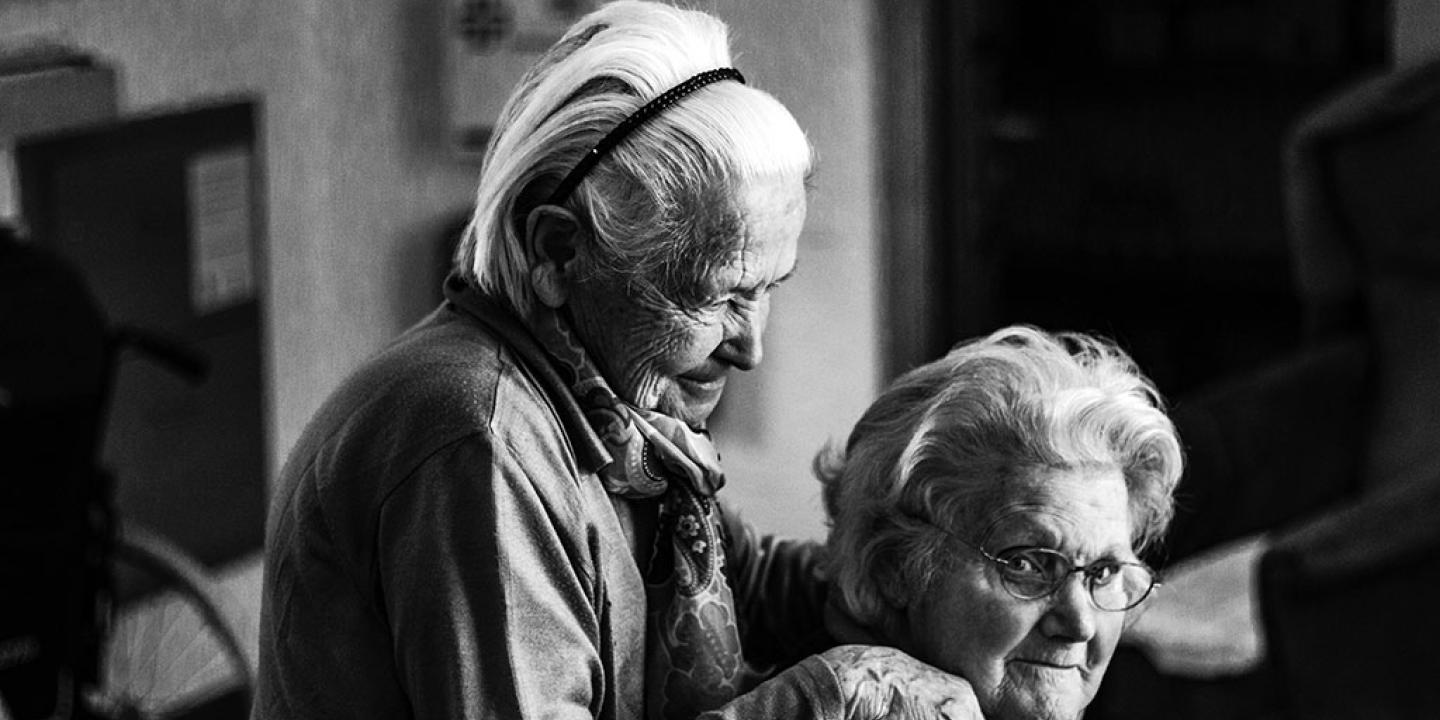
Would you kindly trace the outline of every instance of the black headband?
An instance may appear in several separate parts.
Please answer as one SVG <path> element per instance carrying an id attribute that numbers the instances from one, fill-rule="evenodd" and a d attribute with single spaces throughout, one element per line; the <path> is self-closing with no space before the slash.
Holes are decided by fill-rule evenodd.
<path id="1" fill-rule="evenodd" d="M 662 111 L 673 105 L 682 98 L 707 85 L 724 80 L 732 79 L 744 84 L 745 80 L 740 71 L 734 68 L 720 68 L 699 73 L 661 94 L 641 107 L 614 128 L 586 153 L 565 177 L 549 198 L 549 204 L 561 204 L 584 177 L 599 161 L 635 129 Z"/>

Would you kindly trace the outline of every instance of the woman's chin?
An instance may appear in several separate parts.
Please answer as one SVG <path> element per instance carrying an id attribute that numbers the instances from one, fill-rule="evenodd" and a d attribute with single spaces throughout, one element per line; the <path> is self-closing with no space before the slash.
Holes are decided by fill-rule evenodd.
<path id="1" fill-rule="evenodd" d="M 985 717 L 991 720 L 1076 720 L 1082 716 L 1089 699 L 1083 683 L 1079 678 L 1052 677 L 1035 677 L 1016 678 L 1012 676 L 1010 684 L 1002 690 L 992 708 L 987 708 Z"/>
<path id="2" fill-rule="evenodd" d="M 1056 698 L 1048 698 L 1038 702 L 1021 701 L 1003 704 L 992 712 L 986 712 L 985 717 L 990 720 L 1080 720 L 1083 716 L 1084 704 L 1067 702 Z"/>

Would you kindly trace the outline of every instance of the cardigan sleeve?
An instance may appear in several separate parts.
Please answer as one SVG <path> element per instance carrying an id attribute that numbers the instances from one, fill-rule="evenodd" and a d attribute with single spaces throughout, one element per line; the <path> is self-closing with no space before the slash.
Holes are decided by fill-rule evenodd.
<path id="1" fill-rule="evenodd" d="M 736 602 L 738 623 L 747 663 L 756 669 L 789 667 L 808 655 L 821 652 L 835 645 L 823 622 L 829 585 L 822 568 L 821 555 L 824 547 L 817 543 L 760 534 L 731 508 L 722 507 L 727 540 L 726 563 Z"/>
<path id="2" fill-rule="evenodd" d="M 612 653 L 599 616 L 606 594 L 590 559 L 583 522 L 538 489 L 515 453 L 477 437 L 449 446 L 423 463 L 382 505 L 376 577 L 392 637 L 395 665 L 414 717 L 487 718 L 593 718 L 603 715 L 606 659 Z M 833 670 L 817 655 L 821 615 L 825 591 L 812 545 L 761 539 L 727 512 L 727 531 L 735 540 L 727 558 L 737 579 L 736 594 L 746 639 L 765 662 L 786 668 L 721 708 L 702 716 L 708 720 L 770 719 L 825 720 L 843 718 L 843 700 Z M 765 642 L 765 632 L 780 632 L 780 638 Z"/>
<path id="3" fill-rule="evenodd" d="M 589 563 L 583 530 L 567 526 L 566 511 L 548 504 L 512 451 L 479 436 L 455 443 L 432 456 L 385 500 L 381 512 L 376 574 L 392 640 L 395 667 L 415 718 L 589 718 L 599 715 L 605 686 L 600 618 L 596 608 L 602 592 Z"/>
<path id="4" fill-rule="evenodd" d="M 700 716 L 706 720 L 738 720 L 744 718 L 764 718 L 770 720 L 828 720 L 844 718 L 844 703 L 836 673 L 817 654 L 833 645 L 823 625 L 823 611 L 828 585 L 820 571 L 819 544 L 760 535 L 731 509 L 722 505 L 723 532 L 726 538 L 726 571 L 735 598 L 738 624 L 746 661 L 758 685 L 721 708 Z"/>
<path id="5" fill-rule="evenodd" d="M 719 709 L 701 715 L 699 720 L 842 720 L 846 718 L 839 682 L 830 666 L 819 655 L 813 655 L 790 667 Z"/>

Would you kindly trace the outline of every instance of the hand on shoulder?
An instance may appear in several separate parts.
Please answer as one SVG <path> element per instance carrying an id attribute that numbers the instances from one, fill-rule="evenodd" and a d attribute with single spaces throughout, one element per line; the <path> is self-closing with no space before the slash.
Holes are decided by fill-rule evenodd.
<path id="1" fill-rule="evenodd" d="M 924 663 L 897 649 L 875 645 L 840 645 L 819 655 L 837 676 L 844 702 L 846 720 L 984 720 L 969 682 Z"/>

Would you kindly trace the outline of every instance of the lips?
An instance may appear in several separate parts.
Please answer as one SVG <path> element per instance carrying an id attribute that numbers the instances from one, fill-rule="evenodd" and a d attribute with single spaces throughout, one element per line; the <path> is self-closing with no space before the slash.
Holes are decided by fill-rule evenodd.
<path id="1" fill-rule="evenodd" d="M 1075 662 L 1071 662 L 1058 659 L 1051 660 L 1041 659 L 1017 659 L 1012 662 L 1016 662 L 1037 667 L 1061 670 L 1067 670 L 1072 669 L 1079 670 L 1082 664 Z"/>
<path id="2" fill-rule="evenodd" d="M 716 374 L 690 374 L 679 376 L 676 380 L 688 391 L 695 394 L 707 394 L 719 392 L 724 387 L 726 376 L 723 372 Z"/>

